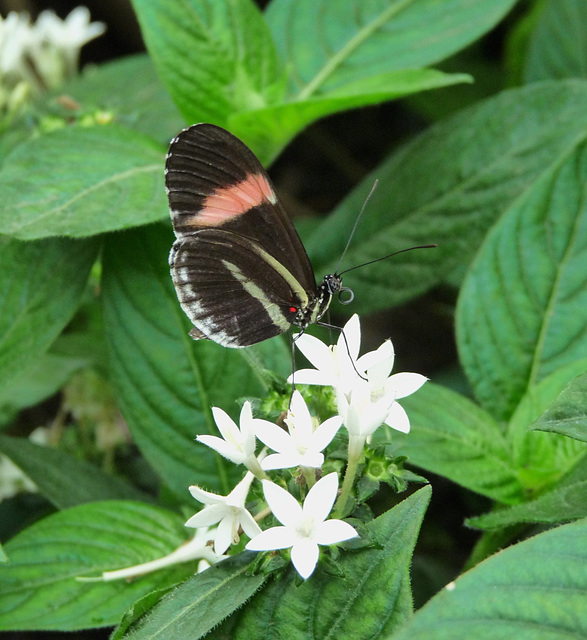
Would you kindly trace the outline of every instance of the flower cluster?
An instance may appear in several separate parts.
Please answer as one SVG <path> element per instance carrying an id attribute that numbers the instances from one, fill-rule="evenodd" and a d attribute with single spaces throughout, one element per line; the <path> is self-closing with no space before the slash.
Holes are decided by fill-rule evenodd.
<path id="1" fill-rule="evenodd" d="M 271 551 L 289 549 L 292 563 L 301 577 L 307 579 L 313 572 L 319 559 L 319 546 L 332 545 L 357 537 L 356 529 L 340 518 L 347 513 L 359 465 L 366 443 L 378 427 L 384 424 L 406 433 L 410 427 L 407 415 L 397 401 L 419 389 L 427 378 L 410 372 L 391 375 L 395 353 L 389 340 L 378 349 L 359 357 L 360 337 L 359 318 L 355 314 L 345 326 L 336 345 L 327 346 L 315 338 L 302 333 L 295 337 L 296 346 L 316 368 L 295 372 L 295 383 L 332 386 L 336 398 L 337 414 L 320 424 L 311 414 L 301 394 L 294 390 L 283 427 L 254 417 L 249 401 L 243 404 L 238 427 L 219 407 L 211 410 L 222 437 L 203 435 L 196 439 L 234 463 L 245 465 L 247 471 L 242 481 L 226 496 L 210 493 L 197 486 L 189 487 L 193 497 L 206 506 L 186 522 L 186 526 L 196 528 L 195 542 L 179 551 L 182 561 L 192 552 L 191 558 L 203 558 L 209 562 L 222 558 L 231 545 L 239 544 L 242 532 L 250 539 L 245 548 L 254 551 Z M 342 427 L 348 432 L 348 458 L 340 496 L 338 473 L 332 472 L 320 477 L 325 460 L 324 452 Z M 249 493 L 255 480 L 261 483 L 266 508 L 258 509 L 255 516 L 247 509 Z M 287 469 L 292 470 L 288 476 L 295 476 L 295 485 L 304 498 L 302 504 L 287 490 L 288 484 L 283 475 L 274 472 Z M 271 513 L 280 524 L 263 530 L 258 523 Z M 257 438 L 265 445 L 259 454 L 255 454 Z M 168 563 L 177 561 L 171 553 Z M 122 570 L 126 577 L 132 569 Z M 110 572 L 109 578 L 121 572 Z"/>
<path id="2" fill-rule="evenodd" d="M 62 21 L 52 10 L 44 10 L 33 25 L 27 13 L 10 12 L 6 18 L 0 18 L 0 119 L 9 120 L 29 99 L 44 91 L 58 87 L 77 73 L 80 49 L 86 43 L 104 33 L 105 25 L 100 22 L 90 23 L 90 14 L 86 7 L 81 6 L 76 8 Z"/>

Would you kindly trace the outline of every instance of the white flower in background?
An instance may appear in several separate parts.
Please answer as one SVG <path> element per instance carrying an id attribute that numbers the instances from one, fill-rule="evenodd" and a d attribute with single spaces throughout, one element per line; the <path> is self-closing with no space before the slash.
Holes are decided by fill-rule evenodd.
<path id="1" fill-rule="evenodd" d="M 221 455 L 236 464 L 243 464 L 256 475 L 263 475 L 255 454 L 256 439 L 253 429 L 253 420 L 251 403 L 247 400 L 242 407 L 239 420 L 240 428 L 234 422 L 226 412 L 217 407 L 213 407 L 212 411 L 215 422 L 223 438 L 210 435 L 198 435 L 196 440 L 215 450 Z"/>
<path id="2" fill-rule="evenodd" d="M 207 506 L 188 520 L 185 526 L 197 528 L 211 526 L 219 523 L 215 531 L 214 544 L 214 551 L 218 554 L 223 554 L 231 544 L 238 544 L 240 526 L 251 539 L 262 531 L 251 514 L 246 510 L 245 505 L 250 486 L 254 476 L 248 471 L 243 479 L 228 496 L 221 496 L 203 490 L 196 486 L 191 486 L 190 491 L 193 497 Z"/>
<path id="3" fill-rule="evenodd" d="M 30 98 L 47 90 L 56 88 L 77 74 L 80 49 L 86 43 L 104 33 L 106 26 L 100 22 L 90 23 L 90 15 L 87 7 L 77 7 L 63 20 L 57 17 L 53 11 L 43 11 L 33 26 L 27 13 L 10 12 L 6 18 L 0 17 L 0 124 L 7 125 Z"/>
<path id="4" fill-rule="evenodd" d="M 321 479 L 310 489 L 302 507 L 294 497 L 281 487 L 267 480 L 263 481 L 264 494 L 270 509 L 283 526 L 277 526 L 264 531 L 254 538 L 246 545 L 247 549 L 255 551 L 265 551 L 291 548 L 291 560 L 296 570 L 302 578 L 307 579 L 314 572 L 319 556 L 318 545 L 331 545 L 359 536 L 354 528 L 342 520 L 327 520 L 338 492 L 338 478 L 336 473 L 331 473 Z"/>
<path id="5" fill-rule="evenodd" d="M 339 416 L 335 416 L 327 420 L 315 429 L 312 417 L 303 398 L 299 392 L 295 391 L 292 397 L 289 411 L 285 420 L 288 432 L 277 425 L 265 420 L 253 419 L 253 428 L 257 437 L 266 445 L 277 453 L 268 455 L 261 463 L 263 470 L 290 468 L 300 466 L 304 468 L 320 468 L 324 461 L 323 449 L 331 442 L 341 425 L 343 419 Z"/>

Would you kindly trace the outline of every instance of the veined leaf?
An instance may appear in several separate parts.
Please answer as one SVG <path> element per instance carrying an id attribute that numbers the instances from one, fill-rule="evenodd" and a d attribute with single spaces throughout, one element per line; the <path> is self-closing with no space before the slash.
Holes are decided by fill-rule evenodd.
<path id="1" fill-rule="evenodd" d="M 0 190 L 3 195 L 0 205 L 0 232 L 22 239 L 35 239 L 59 235 L 74 237 L 85 237 L 109 231 L 137 226 L 160 219 L 168 214 L 162 183 L 164 152 L 154 141 L 136 132 L 112 124 L 92 127 L 72 126 L 22 143 L 8 155 L 0 171 Z"/>

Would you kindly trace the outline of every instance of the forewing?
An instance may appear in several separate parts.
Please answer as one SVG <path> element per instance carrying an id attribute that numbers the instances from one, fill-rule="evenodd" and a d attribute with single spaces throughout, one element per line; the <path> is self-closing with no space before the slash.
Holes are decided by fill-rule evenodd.
<path id="1" fill-rule="evenodd" d="M 273 185 L 259 161 L 247 146 L 227 131 L 214 125 L 204 123 L 191 126 L 180 133 L 171 143 L 166 162 L 166 185 L 174 229 L 179 242 L 205 229 L 220 229 L 241 235 L 257 243 L 291 273 L 308 293 L 316 292 L 316 283 L 312 268 L 299 236 L 277 198 Z"/>

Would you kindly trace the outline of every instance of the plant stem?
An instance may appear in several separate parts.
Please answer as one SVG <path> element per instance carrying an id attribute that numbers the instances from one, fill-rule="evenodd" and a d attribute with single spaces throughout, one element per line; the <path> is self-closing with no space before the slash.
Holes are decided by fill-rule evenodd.
<path id="1" fill-rule="evenodd" d="M 359 463 L 363 452 L 365 441 L 365 437 L 361 436 L 356 436 L 350 435 L 349 439 L 348 454 L 348 461 L 340 495 L 335 505 L 333 513 L 333 518 L 339 518 L 347 503 L 354 483 Z"/>

